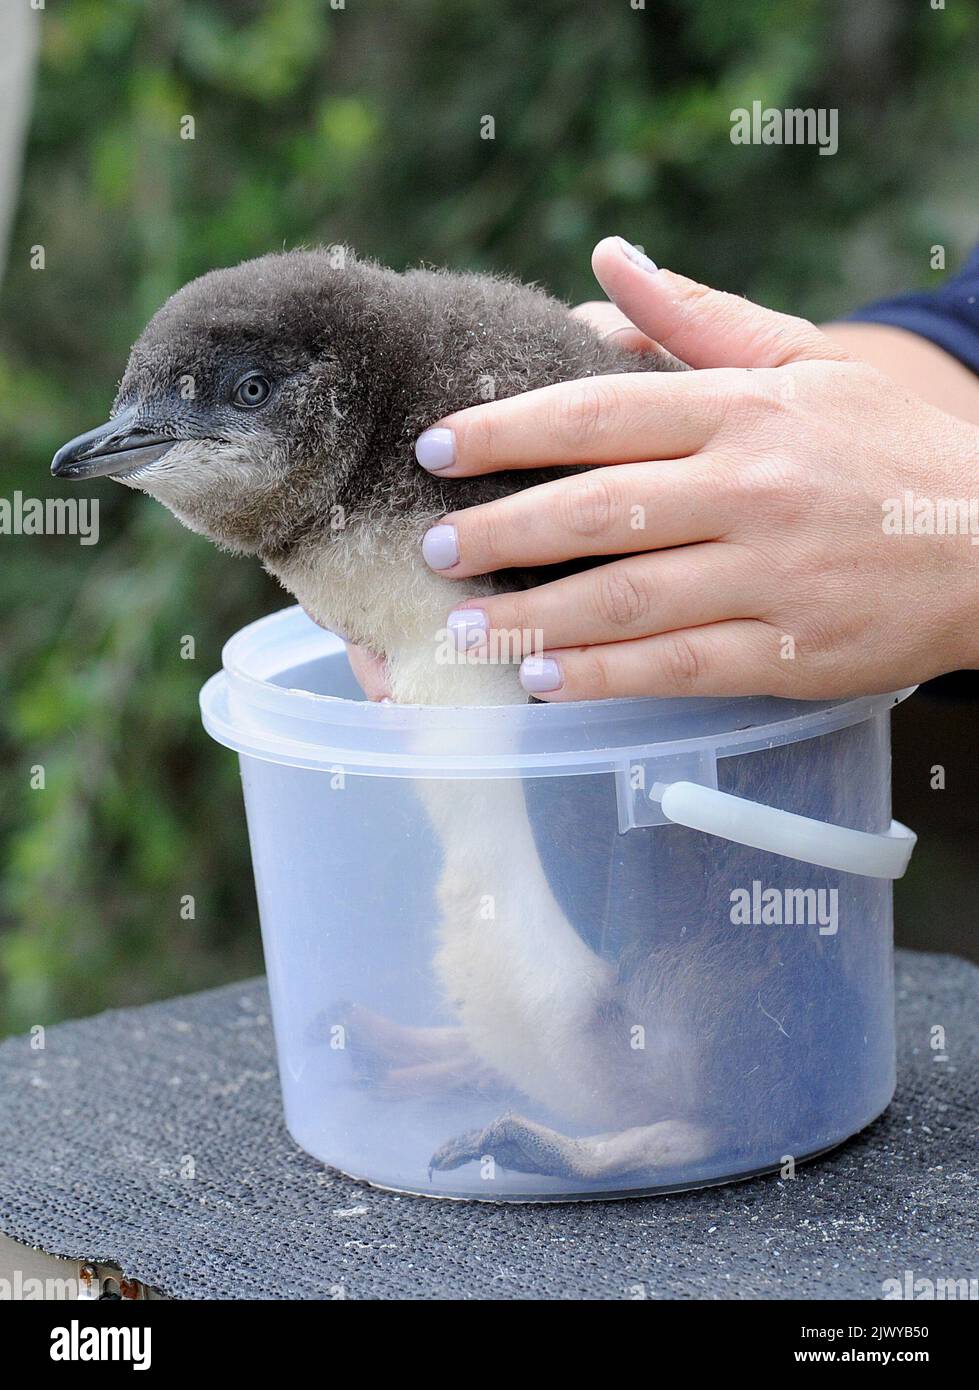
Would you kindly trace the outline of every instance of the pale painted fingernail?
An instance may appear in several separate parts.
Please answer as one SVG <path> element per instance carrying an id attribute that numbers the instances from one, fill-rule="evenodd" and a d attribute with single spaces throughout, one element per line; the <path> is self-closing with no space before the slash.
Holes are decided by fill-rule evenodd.
<path id="1" fill-rule="evenodd" d="M 452 610 L 446 621 L 446 627 L 454 639 L 457 650 L 468 651 L 480 646 L 487 640 L 488 624 L 486 613 L 477 609 Z"/>
<path id="2" fill-rule="evenodd" d="M 526 657 L 521 664 L 519 672 L 520 683 L 525 690 L 533 694 L 557 691 L 564 683 L 558 661 L 550 658 Z"/>
<path id="3" fill-rule="evenodd" d="M 455 526 L 448 524 L 439 524 L 427 530 L 422 543 L 422 556 L 432 570 L 443 571 L 452 568 L 459 562 L 459 549 Z"/>
<path id="4" fill-rule="evenodd" d="M 428 471 L 441 472 L 451 467 L 455 460 L 455 447 L 453 430 L 443 427 L 434 427 L 424 431 L 417 439 L 415 445 L 415 454 L 417 462 Z"/>
<path id="5" fill-rule="evenodd" d="M 641 249 L 624 238 L 618 236 L 617 240 L 624 255 L 634 264 L 648 272 L 656 272 L 659 268 Z"/>

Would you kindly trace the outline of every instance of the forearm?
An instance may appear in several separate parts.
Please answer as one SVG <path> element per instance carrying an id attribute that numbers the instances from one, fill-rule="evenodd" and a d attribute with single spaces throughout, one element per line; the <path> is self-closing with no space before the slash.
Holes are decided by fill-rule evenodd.
<path id="1" fill-rule="evenodd" d="M 934 406 L 962 420 L 979 425 L 979 376 L 944 350 L 928 340 L 904 329 L 876 323 L 842 322 L 823 325 L 823 331 L 849 353 L 869 363 Z"/>

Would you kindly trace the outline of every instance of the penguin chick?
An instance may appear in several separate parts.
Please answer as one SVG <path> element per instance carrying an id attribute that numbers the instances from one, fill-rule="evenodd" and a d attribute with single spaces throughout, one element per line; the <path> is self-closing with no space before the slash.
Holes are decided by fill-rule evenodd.
<path id="1" fill-rule="evenodd" d="M 552 478 L 563 470 L 516 471 L 445 481 L 416 465 L 413 442 L 424 427 L 463 407 L 576 377 L 683 367 L 669 355 L 638 356 L 607 342 L 548 295 L 507 279 L 420 270 L 399 274 L 335 249 L 273 255 L 208 274 L 184 287 L 159 310 L 134 346 L 109 423 L 70 442 L 56 454 L 51 470 L 65 479 L 106 475 L 158 498 L 185 524 L 235 552 L 255 553 L 318 621 L 386 658 L 393 697 L 401 703 L 488 704 L 525 700 L 512 666 L 438 661 L 434 647 L 459 589 L 424 565 L 419 544 L 426 527 L 450 510 L 478 504 Z M 437 1059 L 438 1086 L 489 1074 L 587 1135 L 574 1140 L 511 1114 L 479 1136 L 463 1135 L 436 1148 L 431 1166 L 447 1170 L 496 1151 L 502 1164 L 574 1178 L 585 1185 L 699 1156 L 709 1141 L 690 1113 L 701 1093 L 695 1046 L 682 1045 L 684 991 L 664 989 L 665 972 L 634 1002 L 610 962 L 594 952 L 570 920 L 542 867 L 521 783 L 506 779 L 443 783 L 423 780 L 418 791 L 443 851 L 433 967 L 460 1025 L 439 1040 L 452 1054 Z M 664 1042 L 638 1074 L 622 1020 L 642 1022 Z M 469 594 L 530 586 L 546 576 L 539 571 L 505 572 L 467 582 Z M 493 929 L 487 931 L 482 909 L 488 894 L 497 907 Z M 420 1052 L 420 1071 L 431 1074 L 428 1037 Z M 383 1020 L 361 1031 L 391 1034 Z"/>
<path id="2" fill-rule="evenodd" d="M 189 527 L 233 551 L 255 554 L 318 621 L 387 659 L 393 697 L 407 703 L 481 703 L 523 699 L 513 668 L 437 663 L 432 650 L 459 589 L 427 569 L 418 549 L 424 529 L 447 511 L 474 505 L 577 469 L 521 471 L 445 481 L 417 466 L 412 449 L 419 433 L 444 415 L 491 397 L 505 397 L 561 380 L 625 371 L 681 368 L 670 355 L 638 356 L 605 341 L 548 294 L 506 278 L 423 270 L 399 274 L 338 247 L 271 255 L 204 275 L 177 292 L 154 316 L 133 349 L 108 423 L 69 442 L 54 457 L 52 472 L 70 480 L 104 475 L 156 497 Z M 538 584 L 547 573 L 506 571 L 468 584 L 471 595 Z"/>

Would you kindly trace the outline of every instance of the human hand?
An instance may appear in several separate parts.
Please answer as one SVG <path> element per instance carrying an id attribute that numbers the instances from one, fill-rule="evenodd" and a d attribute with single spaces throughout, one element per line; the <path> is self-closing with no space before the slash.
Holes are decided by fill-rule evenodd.
<path id="1" fill-rule="evenodd" d="M 378 702 L 390 698 L 389 679 L 385 660 L 364 647 L 348 642 L 346 646 L 348 660 L 352 673 L 369 701 Z"/>
<path id="2" fill-rule="evenodd" d="M 935 409 L 840 348 L 812 325 L 642 264 L 619 238 L 600 242 L 592 259 L 596 276 L 626 319 L 608 324 L 653 339 L 700 371 L 624 374 L 555 385 L 459 412 L 437 423 L 452 432 L 454 459 L 440 477 L 572 463 L 596 465 L 589 473 L 563 478 L 442 518 L 437 548 L 427 536 L 424 550 L 453 581 L 512 566 L 535 566 L 589 556 L 627 556 L 537 588 L 458 603 L 448 621 L 462 645 L 473 651 L 492 629 L 543 634 L 520 668 L 525 689 L 549 701 L 632 696 L 772 694 L 802 698 L 840 697 L 903 687 L 957 667 L 978 664 L 979 551 L 964 534 L 887 534 L 884 507 L 892 499 L 974 499 L 979 437 L 976 428 Z M 445 568 L 445 545 L 454 540 L 458 560 Z M 417 445 L 420 463 L 428 459 L 424 434 Z"/>
<path id="3" fill-rule="evenodd" d="M 390 699 L 389 677 L 385 660 L 368 649 L 344 639 L 348 661 L 352 673 L 369 701 L 376 702 Z M 307 618 L 329 631 L 334 631 L 322 622 L 309 609 L 304 609 Z"/>

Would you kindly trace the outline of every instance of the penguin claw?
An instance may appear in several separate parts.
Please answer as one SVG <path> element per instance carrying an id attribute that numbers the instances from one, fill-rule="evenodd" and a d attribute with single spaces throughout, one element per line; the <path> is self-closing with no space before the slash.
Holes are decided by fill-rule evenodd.
<path id="1" fill-rule="evenodd" d="M 470 1130 L 442 1144 L 430 1158 L 430 1172 L 456 1169 L 470 1162 L 492 1163 L 487 1172 L 491 1178 L 494 1164 L 505 1170 L 554 1177 L 585 1177 L 577 1161 L 577 1141 L 519 1115 L 507 1113 L 483 1128 Z"/>
<path id="2" fill-rule="evenodd" d="M 476 1161 L 485 1155 L 487 1146 L 485 1140 L 488 1129 L 472 1129 L 442 1144 L 432 1155 L 429 1162 L 429 1175 L 430 1179 L 435 1171 L 449 1171 L 460 1167 L 469 1162 Z"/>

